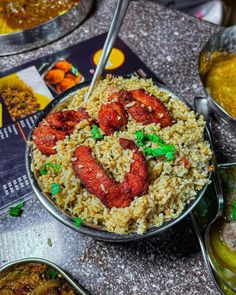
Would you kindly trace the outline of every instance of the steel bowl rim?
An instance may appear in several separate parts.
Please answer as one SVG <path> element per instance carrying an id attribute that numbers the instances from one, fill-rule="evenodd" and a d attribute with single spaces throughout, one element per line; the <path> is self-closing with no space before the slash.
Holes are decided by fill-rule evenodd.
<path id="1" fill-rule="evenodd" d="M 98 240 L 101 240 L 109 242 L 125 242 L 134 241 L 146 238 L 157 234 L 163 231 L 168 229 L 179 222 L 184 218 L 191 212 L 201 199 L 205 192 L 209 184 L 205 184 L 201 190 L 197 192 L 197 197 L 188 203 L 182 213 L 176 218 L 163 223 L 160 227 L 153 227 L 149 229 L 143 234 L 139 234 L 135 232 L 130 233 L 126 234 L 118 234 L 110 232 L 103 230 L 96 229 L 91 226 L 87 226 L 86 224 L 82 224 L 78 229 L 73 223 L 73 219 L 55 205 L 53 201 L 44 194 L 42 193 L 31 169 L 31 147 L 27 144 L 25 155 L 25 160 L 27 173 L 30 184 L 36 196 L 40 202 L 50 214 L 54 216 L 58 221 L 82 234 L 92 237 Z M 79 90 L 89 85 L 91 81 L 88 81 L 77 85 L 56 97 L 53 101 L 48 104 L 46 108 L 42 111 L 35 123 L 35 127 L 38 126 L 39 122 L 56 106 L 60 103 L 68 99 L 75 93 Z M 174 98 L 178 98 L 187 105 L 190 109 L 195 111 L 182 97 L 178 95 L 172 90 L 159 82 L 153 81 L 156 86 L 170 93 Z M 205 137 L 209 142 L 212 146 L 211 140 L 210 133 L 205 125 Z M 33 129 L 29 133 L 28 140 L 31 141 L 32 139 Z M 209 170 L 207 179 L 210 180 L 212 172 Z"/>
<path id="2" fill-rule="evenodd" d="M 218 104 L 210 94 L 205 85 L 201 75 L 200 74 L 200 68 L 201 58 L 201 54 L 205 52 L 209 52 L 211 51 L 207 50 L 208 45 L 214 40 L 218 38 L 227 31 L 236 30 L 236 25 L 229 27 L 224 29 L 210 37 L 204 45 L 200 52 L 198 56 L 198 70 L 200 79 L 204 92 L 210 103 L 212 105 L 221 113 L 223 114 L 224 118 L 228 123 L 235 125 L 236 123 L 236 119 L 231 116 L 230 114 L 225 111 L 223 107 Z M 216 115 L 220 115 L 222 114 L 218 114 Z"/>
<path id="3" fill-rule="evenodd" d="M 18 264 L 35 263 L 40 263 L 45 264 L 49 266 L 54 269 L 64 277 L 70 285 L 83 295 L 86 295 L 87 293 L 84 289 L 75 282 L 63 269 L 56 264 L 46 259 L 34 257 L 30 257 L 30 258 L 19 259 L 8 263 L 0 267 L 0 274 L 10 268 Z"/>

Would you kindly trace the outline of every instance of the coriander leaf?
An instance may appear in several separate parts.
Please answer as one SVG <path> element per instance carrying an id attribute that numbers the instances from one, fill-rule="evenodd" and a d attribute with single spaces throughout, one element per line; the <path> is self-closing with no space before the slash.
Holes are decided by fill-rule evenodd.
<path id="1" fill-rule="evenodd" d="M 167 154 L 165 155 L 169 161 L 173 161 L 175 159 L 175 155 L 174 152 L 167 152 L 169 153 L 165 153 Z"/>
<path id="2" fill-rule="evenodd" d="M 58 273 L 57 272 L 52 270 L 52 272 L 51 270 L 48 274 L 51 280 L 52 279 L 56 279 L 58 277 Z"/>
<path id="3" fill-rule="evenodd" d="M 44 175 L 48 173 L 47 166 L 52 167 L 53 169 L 53 164 L 51 163 L 46 163 L 43 167 L 39 172 L 40 172 L 40 175 Z"/>
<path id="4" fill-rule="evenodd" d="M 144 151 L 146 155 L 152 155 L 154 157 L 162 156 L 166 156 L 168 160 L 174 160 L 174 154 L 176 151 L 176 147 L 175 149 L 174 145 L 165 145 L 167 146 L 163 146 L 160 148 L 153 148 L 155 149 L 149 148 L 151 147 L 145 149 Z"/>
<path id="5" fill-rule="evenodd" d="M 236 210 L 234 210 L 232 214 L 233 220 L 236 221 Z"/>
<path id="6" fill-rule="evenodd" d="M 149 148 L 146 148 L 144 151 L 146 156 L 147 155 L 152 155 L 153 149 L 152 150 L 149 146 Z"/>
<path id="7" fill-rule="evenodd" d="M 39 170 L 40 175 L 45 175 L 49 172 L 48 171 L 47 167 L 51 167 L 57 174 L 61 166 L 57 163 L 55 164 L 50 163 L 46 163 L 40 171 Z"/>
<path id="8" fill-rule="evenodd" d="M 54 169 L 56 173 L 58 173 L 61 167 L 62 166 L 57 163 L 54 164 Z"/>
<path id="9" fill-rule="evenodd" d="M 71 73 L 76 77 L 78 77 L 79 73 L 77 68 L 72 65 L 71 66 Z"/>
<path id="10" fill-rule="evenodd" d="M 24 202 L 20 202 L 19 204 L 14 207 L 10 207 L 9 211 L 9 215 L 13 217 L 20 217 L 23 212 L 23 208 L 25 204 Z"/>
<path id="11" fill-rule="evenodd" d="M 235 209 L 236 209 L 236 203 L 235 201 L 232 205 L 232 208 Z"/>
<path id="12" fill-rule="evenodd" d="M 82 223 L 86 221 L 85 219 L 82 219 L 78 217 L 75 217 L 74 220 L 74 224 L 76 227 L 80 227 Z"/>
<path id="13" fill-rule="evenodd" d="M 103 139 L 104 137 L 103 133 L 102 135 L 99 128 L 97 125 L 93 124 L 92 127 L 91 131 L 93 135 L 93 138 L 96 139 Z"/>
<path id="14" fill-rule="evenodd" d="M 54 195 L 60 192 L 60 185 L 55 183 L 54 182 L 51 186 L 50 191 L 52 195 Z"/>

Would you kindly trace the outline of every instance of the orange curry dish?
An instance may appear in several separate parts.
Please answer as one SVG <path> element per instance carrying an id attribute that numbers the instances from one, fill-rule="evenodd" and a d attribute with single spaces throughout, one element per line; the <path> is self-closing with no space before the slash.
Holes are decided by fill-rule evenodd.
<path id="1" fill-rule="evenodd" d="M 32 28 L 37 26 L 54 18 L 55 18 L 71 9 L 75 5 L 81 1 L 79 0 L 49 0 L 51 1 L 45 0 L 6 0 L 4 1 L 0 1 L 0 11 L 2 11 L 3 17 L 6 21 L 9 27 L 19 30 L 23 30 Z"/>

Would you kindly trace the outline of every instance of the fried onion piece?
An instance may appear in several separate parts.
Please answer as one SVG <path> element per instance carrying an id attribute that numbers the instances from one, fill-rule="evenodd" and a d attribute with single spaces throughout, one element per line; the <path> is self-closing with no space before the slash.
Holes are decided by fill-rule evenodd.
<path id="1" fill-rule="evenodd" d="M 90 147 L 82 145 L 77 148 L 75 154 L 77 160 L 73 162 L 73 167 L 76 174 L 81 180 L 89 192 L 99 198 L 102 203 L 108 208 L 116 207 L 119 208 L 128 207 L 135 197 L 141 196 L 143 194 L 147 191 L 149 185 L 148 180 L 147 166 L 145 158 L 136 145 L 132 140 L 124 139 L 120 139 L 121 146 L 125 149 L 130 149 L 134 151 L 133 157 L 134 161 L 131 165 L 130 172 L 126 174 L 123 182 L 119 183 L 113 178 L 108 176 L 103 168 L 92 156 Z"/>

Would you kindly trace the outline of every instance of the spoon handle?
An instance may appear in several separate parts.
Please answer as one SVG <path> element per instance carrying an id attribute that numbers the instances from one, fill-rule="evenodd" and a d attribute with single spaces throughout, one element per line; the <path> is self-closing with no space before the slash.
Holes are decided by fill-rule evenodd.
<path id="1" fill-rule="evenodd" d="M 112 49 L 116 40 L 122 24 L 127 10 L 130 2 L 130 0 L 118 0 L 118 1 L 115 13 L 108 33 L 102 52 L 99 62 L 92 80 L 84 101 L 87 102 L 93 90 L 95 83 L 100 80 L 102 73 L 105 67 L 109 57 Z"/>

